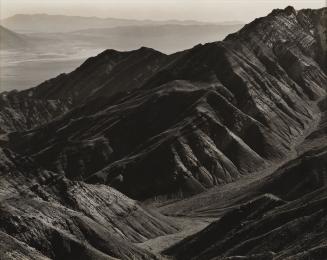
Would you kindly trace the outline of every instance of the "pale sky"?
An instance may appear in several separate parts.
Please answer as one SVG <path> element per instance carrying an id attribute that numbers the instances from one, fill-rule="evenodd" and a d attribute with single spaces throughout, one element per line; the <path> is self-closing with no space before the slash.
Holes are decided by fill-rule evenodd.
<path id="1" fill-rule="evenodd" d="M 326 0 L 0 0 L 0 13 L 1 19 L 20 13 L 29 14 L 40 13 L 105 17 L 111 17 L 137 19 L 152 19 L 156 20 L 177 19 L 182 20 L 189 19 L 212 22 L 229 21 L 235 20 L 248 22 L 257 17 L 263 16 L 270 12 L 273 8 L 284 8 L 289 5 L 293 5 L 296 9 L 309 8 L 320 8 L 326 6 Z"/>

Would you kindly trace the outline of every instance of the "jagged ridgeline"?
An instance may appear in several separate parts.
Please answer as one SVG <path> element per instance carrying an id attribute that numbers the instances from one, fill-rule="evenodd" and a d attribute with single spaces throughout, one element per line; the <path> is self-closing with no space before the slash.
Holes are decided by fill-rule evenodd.
<path id="1" fill-rule="evenodd" d="M 236 259 L 228 257 L 243 256 L 247 259 L 304 259 L 308 257 L 324 255 L 326 237 L 325 182 L 327 59 L 327 9 L 297 11 L 290 7 L 282 10 L 275 10 L 266 17 L 257 19 L 223 41 L 204 44 L 169 56 L 148 48 L 125 52 L 108 50 L 88 60 L 73 72 L 60 75 L 28 90 L 7 92 L 0 95 L 0 199 L 0 237 L 6 243 L 0 243 L 0 252 L 12 260 L 23 256 L 29 259 L 114 259 L 156 259 L 156 255 L 134 245 L 153 238 L 178 232 L 179 227 L 174 220 L 144 206 L 137 201 L 188 197 L 218 187 L 205 193 L 163 208 L 162 212 L 167 215 L 181 214 L 221 218 L 229 208 L 233 210 L 203 231 L 168 249 L 164 253 L 179 259 Z M 218 193 L 219 188 L 261 173 L 272 173 L 253 185 L 224 194 Z M 305 232 L 312 235 L 312 239 L 297 239 Z M 222 207 L 221 198 L 229 201 L 230 205 Z M 309 174 L 298 178 L 297 172 L 305 171 Z M 273 172 L 284 161 L 284 168 Z M 222 227 L 224 232 L 215 237 Z M 307 232 L 309 227 L 314 227 L 314 231 Z"/>

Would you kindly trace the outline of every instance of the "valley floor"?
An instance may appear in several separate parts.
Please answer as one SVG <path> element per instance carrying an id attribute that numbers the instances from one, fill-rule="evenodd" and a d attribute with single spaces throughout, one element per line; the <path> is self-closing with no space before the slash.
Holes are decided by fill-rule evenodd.
<path id="1" fill-rule="evenodd" d="M 135 244 L 144 249 L 151 251 L 152 253 L 159 254 L 166 249 L 187 237 L 196 233 L 202 230 L 215 220 L 218 220 L 214 218 L 202 218 L 180 217 L 171 217 L 172 222 L 178 225 L 181 230 L 178 232 L 173 234 L 162 236 L 152 239 L 145 241 L 146 242 Z"/>

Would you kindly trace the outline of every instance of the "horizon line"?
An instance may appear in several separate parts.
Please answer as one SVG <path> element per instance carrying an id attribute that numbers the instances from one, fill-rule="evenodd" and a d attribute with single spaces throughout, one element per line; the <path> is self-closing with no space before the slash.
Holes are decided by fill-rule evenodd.
<path id="1" fill-rule="evenodd" d="M 112 19 L 118 20 L 135 21 L 143 21 L 164 22 L 170 21 L 187 22 L 194 22 L 211 24 L 222 23 L 229 23 L 242 24 L 246 23 L 245 21 L 237 20 L 229 20 L 213 21 L 209 21 L 193 19 L 180 19 L 176 18 L 166 19 L 153 19 L 149 18 L 145 19 L 138 19 L 123 17 L 118 17 L 108 16 L 110 17 L 92 16 L 77 15 L 59 14 L 61 13 L 52 14 L 41 12 L 43 13 L 17 13 L 0 19 L 1 21 L 4 20 L 17 16 L 21 15 L 30 16 L 44 15 L 45 16 L 62 16 L 69 17 L 90 18 L 94 18 L 103 20 Z"/>

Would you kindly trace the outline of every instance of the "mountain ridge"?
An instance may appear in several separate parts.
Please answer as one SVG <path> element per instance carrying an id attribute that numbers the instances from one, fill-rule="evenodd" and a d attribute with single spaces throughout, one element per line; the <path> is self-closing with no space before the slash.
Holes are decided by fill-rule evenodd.
<path id="1" fill-rule="evenodd" d="M 262 18 L 245 27 L 253 33 L 250 38 L 242 30 L 237 34 L 227 37 L 225 41 L 199 45 L 189 50 L 167 56 L 147 48 L 124 53 L 109 50 L 85 62 L 81 67 L 71 74 L 62 76 L 52 82 L 47 82 L 36 88 L 21 92 L 23 96 L 42 96 L 55 99 L 62 95 L 73 98 L 77 94 L 75 106 L 83 105 L 52 124 L 51 128 L 61 130 L 71 115 L 75 118 L 74 124 L 65 128 L 64 139 L 69 138 L 72 133 L 74 142 L 66 148 L 60 148 L 62 141 L 55 130 L 49 135 L 49 126 L 45 126 L 21 136 L 19 143 L 12 142 L 12 149 L 23 149 L 25 153 L 34 154 L 46 168 L 50 167 L 53 171 L 60 170 L 51 163 L 47 166 L 48 158 L 61 158 L 62 154 L 94 140 L 102 140 L 99 144 L 104 154 L 99 157 L 103 161 L 97 165 L 96 172 L 90 164 L 82 174 L 88 181 L 112 183 L 134 198 L 140 198 L 149 192 L 149 187 L 133 192 L 128 182 L 144 184 L 133 175 L 136 168 L 141 167 L 138 171 L 145 175 L 141 179 L 145 181 L 149 179 L 147 175 L 155 169 L 164 170 L 159 175 L 177 192 L 198 192 L 218 184 L 232 181 L 260 167 L 266 167 L 272 162 L 290 152 L 294 140 L 302 135 L 315 119 L 315 110 L 311 103 L 325 95 L 324 85 L 327 79 L 323 71 L 323 64 L 318 64 L 320 36 L 318 31 L 312 33 L 307 27 L 312 23 L 315 27 L 316 19 L 323 19 L 325 9 L 316 10 L 314 18 L 302 10 L 295 14 L 294 9 L 287 8 L 284 10 L 274 11 L 266 18 Z M 94 79 L 87 68 L 97 63 L 106 65 L 100 71 L 97 67 L 94 71 L 101 74 L 104 81 L 96 83 L 102 87 L 95 92 Z M 112 85 L 102 82 L 110 82 L 116 79 L 127 84 L 121 86 L 122 93 L 113 92 Z M 168 158 L 174 162 L 162 162 L 163 165 L 145 165 L 149 155 L 152 161 L 158 161 L 157 157 Z M 81 74 L 89 77 L 92 83 L 70 76 L 85 68 L 89 72 Z M 108 60 L 118 56 L 122 58 L 118 62 L 117 69 L 107 70 Z M 163 186 L 154 186 L 157 191 L 151 196 L 165 193 Z M 134 129 L 137 138 L 125 131 L 126 127 Z M 160 122 L 154 117 L 156 113 L 167 120 Z M 35 141 L 34 149 L 21 148 Z M 86 92 L 81 92 L 82 88 L 80 82 L 85 82 Z M 128 180 L 126 184 L 117 182 L 117 178 Z M 80 137 L 73 131 L 77 126 L 80 130 Z M 194 143 L 206 148 L 198 151 Z M 225 143 L 218 140 L 223 136 L 229 141 Z M 165 177 L 166 172 L 175 172 L 173 176 Z M 55 142 L 47 148 L 48 138 Z M 185 94 L 190 102 L 181 102 Z M 129 76 L 125 79 L 120 76 L 121 67 L 123 74 Z M 195 176 L 188 170 L 197 168 Z M 300 42 L 298 46 L 290 44 L 295 40 Z M 306 51 L 309 45 L 313 46 L 311 53 Z M 45 137 L 44 141 L 39 140 L 40 132 Z M 74 83 L 78 93 L 71 87 L 70 82 Z M 86 121 L 93 125 L 94 130 L 90 129 Z M 126 73 L 126 68 L 132 69 L 133 73 Z M 150 58 L 144 65 L 143 61 L 146 56 Z M 93 107 L 93 102 L 98 102 L 100 106 Z M 179 113 L 179 122 L 173 118 Z M 120 139 L 130 144 L 122 145 Z M 92 97 L 89 104 L 85 97 Z M 215 131 L 220 133 L 221 137 L 216 137 Z M 74 176 L 71 170 L 65 174 Z M 86 113 L 87 117 L 81 117 L 81 113 Z M 290 45 L 279 43 L 289 41 Z M 191 153 L 184 158 L 184 152 Z M 147 72 L 138 68 L 146 67 Z M 220 158 L 221 162 L 217 164 L 216 159 Z M 70 161 L 76 166 L 77 161 Z M 184 188 L 179 189 L 180 182 Z M 291 65 L 284 62 L 291 61 Z M 231 111 L 229 115 L 224 111 Z M 264 38 L 258 41 L 259 36 Z M 139 81 L 134 80 L 140 76 Z M 66 87 L 64 81 L 69 83 Z"/>

